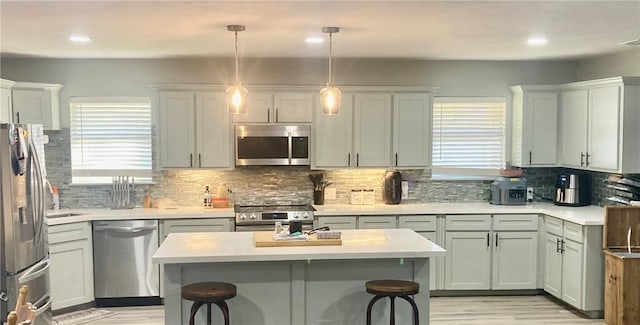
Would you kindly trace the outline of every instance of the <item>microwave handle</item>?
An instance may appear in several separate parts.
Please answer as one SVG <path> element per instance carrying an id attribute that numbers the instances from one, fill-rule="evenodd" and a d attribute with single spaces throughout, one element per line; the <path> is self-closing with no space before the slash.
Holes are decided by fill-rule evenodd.
<path id="1" fill-rule="evenodd" d="M 293 143 L 292 138 L 292 134 L 290 131 L 288 134 L 288 164 L 291 165 L 292 161 L 292 147 Z M 276 120 L 277 122 L 277 119 Z"/>
<path id="2" fill-rule="evenodd" d="M 277 123 L 279 119 L 278 116 L 278 108 L 275 108 L 275 122 Z"/>
<path id="3" fill-rule="evenodd" d="M 267 122 L 270 122 L 270 108 L 267 108 Z"/>

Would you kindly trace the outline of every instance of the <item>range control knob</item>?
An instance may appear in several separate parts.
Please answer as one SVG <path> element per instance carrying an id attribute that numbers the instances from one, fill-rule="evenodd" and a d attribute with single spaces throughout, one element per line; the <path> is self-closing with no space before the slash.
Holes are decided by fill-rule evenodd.
<path id="1" fill-rule="evenodd" d="M 244 213 L 242 213 L 239 218 L 241 219 L 239 220 L 246 220 L 247 218 L 246 214 Z"/>
<path id="2" fill-rule="evenodd" d="M 295 214 L 293 215 L 294 219 L 299 219 L 300 215 L 299 217 L 299 214 Z"/>
<path id="3" fill-rule="evenodd" d="M 303 214 L 303 218 L 306 219 L 310 218 L 309 217 L 308 212 L 304 212 Z"/>
<path id="4" fill-rule="evenodd" d="M 256 220 L 257 218 L 256 214 L 255 213 L 251 213 L 250 217 L 248 217 L 252 220 Z"/>

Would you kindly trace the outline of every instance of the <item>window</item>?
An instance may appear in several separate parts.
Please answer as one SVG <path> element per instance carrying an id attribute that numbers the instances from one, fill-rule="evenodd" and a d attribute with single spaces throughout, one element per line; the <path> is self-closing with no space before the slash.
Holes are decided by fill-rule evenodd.
<path id="1" fill-rule="evenodd" d="M 504 98 L 482 97 L 435 97 L 433 112 L 433 148 L 432 175 L 497 175 L 499 169 L 504 168 L 505 162 L 505 148 L 506 104 Z"/>
<path id="2" fill-rule="evenodd" d="M 83 184 L 112 183 L 112 177 L 121 175 L 134 177 L 137 183 L 150 182 L 152 174 L 151 108 L 149 98 L 131 98 L 109 97 L 105 98 L 75 97 L 70 99 L 70 133 L 72 168 L 72 184 Z"/>

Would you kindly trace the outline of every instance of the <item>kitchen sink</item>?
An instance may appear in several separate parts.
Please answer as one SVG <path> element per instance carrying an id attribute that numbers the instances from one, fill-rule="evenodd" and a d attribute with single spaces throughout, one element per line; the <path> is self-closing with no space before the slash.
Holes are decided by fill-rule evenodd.
<path id="1" fill-rule="evenodd" d="M 63 212 L 52 212 L 54 213 L 49 213 L 46 217 L 50 219 L 55 218 L 66 217 L 77 216 L 81 216 L 85 214 L 85 213 L 64 212 Z"/>

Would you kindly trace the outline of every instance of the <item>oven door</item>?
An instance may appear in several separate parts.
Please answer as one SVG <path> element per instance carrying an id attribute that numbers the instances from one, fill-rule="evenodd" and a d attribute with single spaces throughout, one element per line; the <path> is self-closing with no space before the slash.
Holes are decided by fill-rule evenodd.
<path id="1" fill-rule="evenodd" d="M 237 232 L 247 232 L 270 231 L 275 231 L 275 224 L 256 224 L 252 225 L 236 225 L 235 230 Z M 304 231 L 308 231 L 313 229 L 313 224 L 309 223 L 305 223 L 307 224 L 302 224 L 302 230 Z"/>

